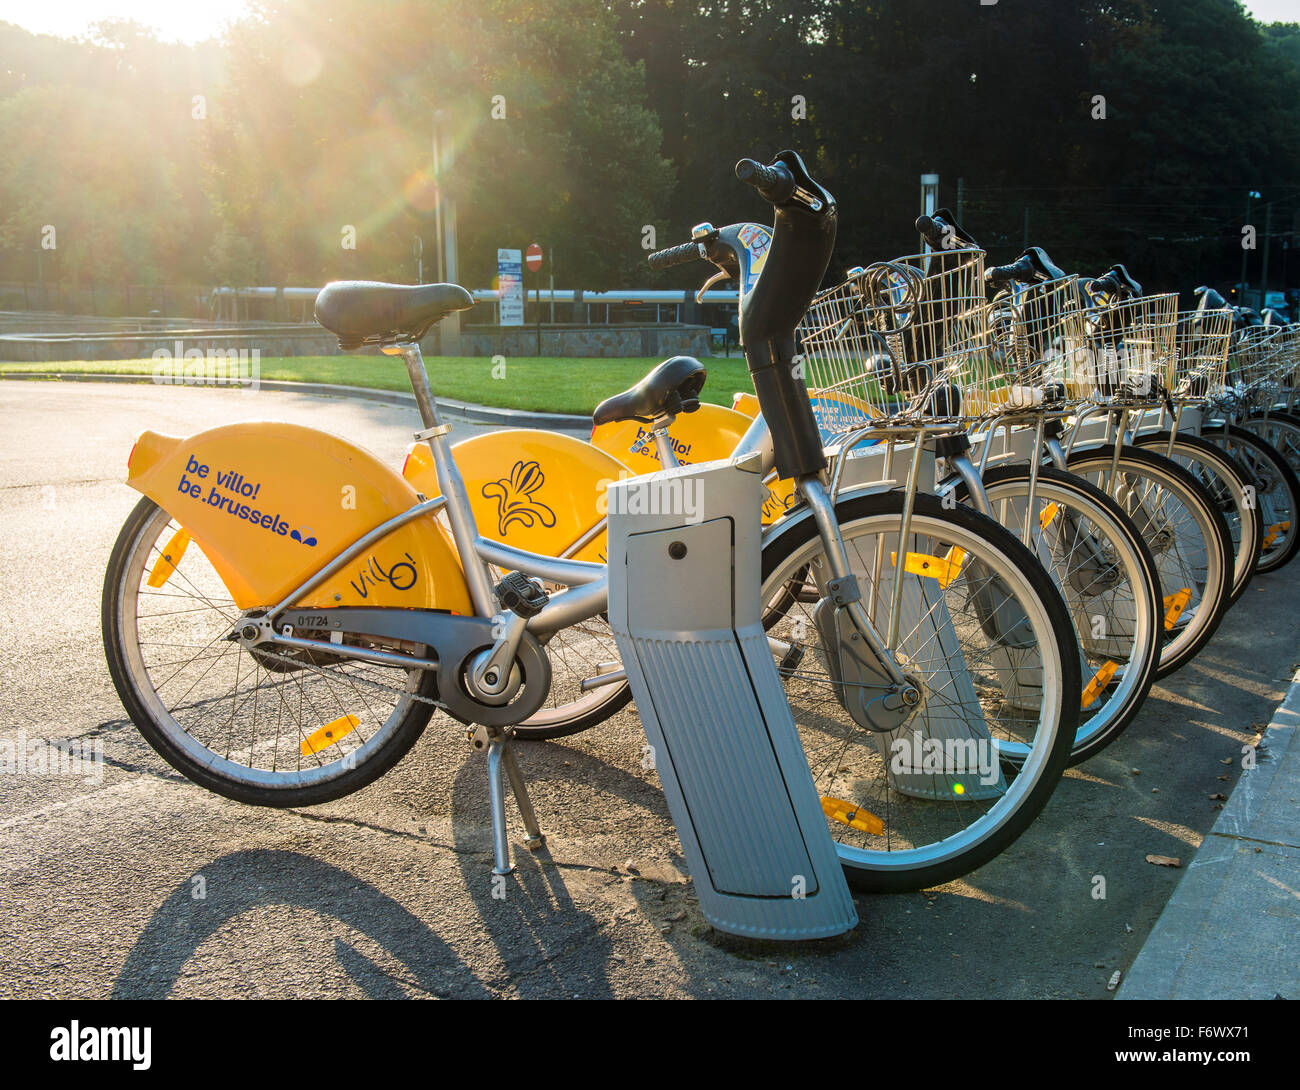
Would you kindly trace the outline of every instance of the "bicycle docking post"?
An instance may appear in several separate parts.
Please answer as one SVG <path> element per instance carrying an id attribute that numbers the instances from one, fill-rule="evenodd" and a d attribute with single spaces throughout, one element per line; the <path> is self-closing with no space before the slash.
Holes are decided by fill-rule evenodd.
<path id="1" fill-rule="evenodd" d="M 609 618 L 705 918 L 718 930 L 754 938 L 797 940 L 837 935 L 855 926 L 857 917 L 760 618 L 761 473 L 757 457 L 687 466 L 611 484 L 608 491 Z"/>

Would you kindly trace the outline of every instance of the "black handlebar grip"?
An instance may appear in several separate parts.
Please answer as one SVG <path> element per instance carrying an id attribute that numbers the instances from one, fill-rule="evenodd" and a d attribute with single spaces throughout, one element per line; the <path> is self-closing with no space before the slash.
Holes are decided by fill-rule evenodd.
<path id="1" fill-rule="evenodd" d="M 985 272 L 985 279 L 987 283 L 995 287 L 1001 287 L 1014 280 L 1027 284 L 1035 284 L 1039 278 L 1029 257 L 1023 256 L 1015 262 L 990 268 Z"/>
<path id="2" fill-rule="evenodd" d="M 647 262 L 652 269 L 659 270 L 701 259 L 698 242 L 693 241 L 652 253 L 647 258 Z"/>
<path id="3" fill-rule="evenodd" d="M 788 200 L 793 193 L 795 186 L 794 176 L 782 162 L 771 167 L 765 166 L 752 159 L 743 159 L 736 163 L 735 174 L 739 180 L 754 187 L 766 200 L 775 205 L 779 205 Z"/>
<path id="4" fill-rule="evenodd" d="M 1091 280 L 1088 285 L 1090 291 L 1095 292 L 1103 291 L 1111 293 L 1117 293 L 1120 287 L 1118 279 L 1112 271 Z"/>
<path id="5" fill-rule="evenodd" d="M 927 215 L 920 215 L 915 222 L 915 228 L 933 249 L 944 249 L 945 235 L 944 225 Z"/>

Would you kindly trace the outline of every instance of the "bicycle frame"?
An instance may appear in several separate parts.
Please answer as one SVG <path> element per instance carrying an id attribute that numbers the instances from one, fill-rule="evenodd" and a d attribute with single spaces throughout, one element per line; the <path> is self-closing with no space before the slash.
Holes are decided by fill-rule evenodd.
<path id="1" fill-rule="evenodd" d="M 429 445 L 442 495 L 415 505 L 369 531 L 288 594 L 262 618 L 271 642 L 302 649 L 319 645 L 284 632 L 279 622 L 295 602 L 335 575 L 380 540 L 412 520 L 445 513 L 477 615 L 490 619 L 498 614 L 493 602 L 489 564 L 569 587 L 511 634 L 514 652 L 524 629 L 541 641 L 563 629 L 603 613 L 608 605 L 609 579 L 604 565 L 535 553 L 484 537 L 480 532 L 448 436 L 450 428 L 441 420 L 418 344 L 404 344 L 384 351 L 403 357 L 425 428 L 416 437 Z M 823 539 L 833 574 L 838 579 L 849 572 L 849 563 L 833 513 L 833 502 L 816 476 L 800 481 L 800 488 Z M 897 685 L 906 686 L 906 679 L 887 650 L 897 641 L 897 609 L 888 638 L 882 636 L 856 602 L 849 608 L 867 646 L 875 653 L 885 674 Z M 771 434 L 760 415 L 743 438 L 732 457 L 758 454 L 765 477 L 775 466 Z M 331 652 L 383 665 L 437 670 L 439 662 L 370 649 L 331 645 Z M 653 437 L 665 468 L 676 466 L 677 459 L 665 426 L 654 429 Z M 624 680 L 622 670 L 584 680 L 585 690 Z"/>

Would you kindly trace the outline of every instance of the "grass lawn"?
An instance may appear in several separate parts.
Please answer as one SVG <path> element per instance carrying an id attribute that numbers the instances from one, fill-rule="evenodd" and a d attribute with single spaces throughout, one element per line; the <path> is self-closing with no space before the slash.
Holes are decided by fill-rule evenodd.
<path id="1" fill-rule="evenodd" d="M 588 415 L 598 402 L 635 384 L 660 361 L 656 358 L 507 358 L 502 377 L 494 377 L 490 358 L 428 357 L 426 363 L 435 395 L 489 406 Z M 298 357 L 265 357 L 260 360 L 260 378 L 267 380 L 318 382 L 405 391 L 410 389 L 401 360 L 384 356 Z M 152 358 L 120 361 L 0 362 L 0 372 L 62 372 L 152 374 L 156 365 Z M 729 406 L 735 391 L 754 391 L 742 357 L 704 359 L 709 375 L 702 396 L 704 401 Z"/>

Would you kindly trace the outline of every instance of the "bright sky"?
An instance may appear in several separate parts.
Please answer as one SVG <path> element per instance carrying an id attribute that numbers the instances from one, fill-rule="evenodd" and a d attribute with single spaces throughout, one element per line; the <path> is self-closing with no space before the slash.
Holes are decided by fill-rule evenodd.
<path id="1" fill-rule="evenodd" d="M 217 35 L 226 22 L 244 13 L 247 0 L 49 0 L 45 3 L 37 3 L 32 0 L 0 0 L 0 20 L 16 24 L 34 32 L 69 37 L 82 36 L 92 24 L 108 18 L 129 18 L 154 29 L 162 39 L 193 42 Z"/>
<path id="2" fill-rule="evenodd" d="M 163 39 L 192 42 L 216 35 L 227 21 L 240 15 L 246 7 L 246 0 L 83 0 L 50 0 L 42 4 L 27 0 L 0 0 L 0 20 L 15 23 L 35 32 L 74 37 L 84 34 L 90 25 L 105 18 L 126 17 L 154 28 Z M 1245 6 L 1260 22 L 1300 21 L 1300 0 L 1246 0 Z"/>

